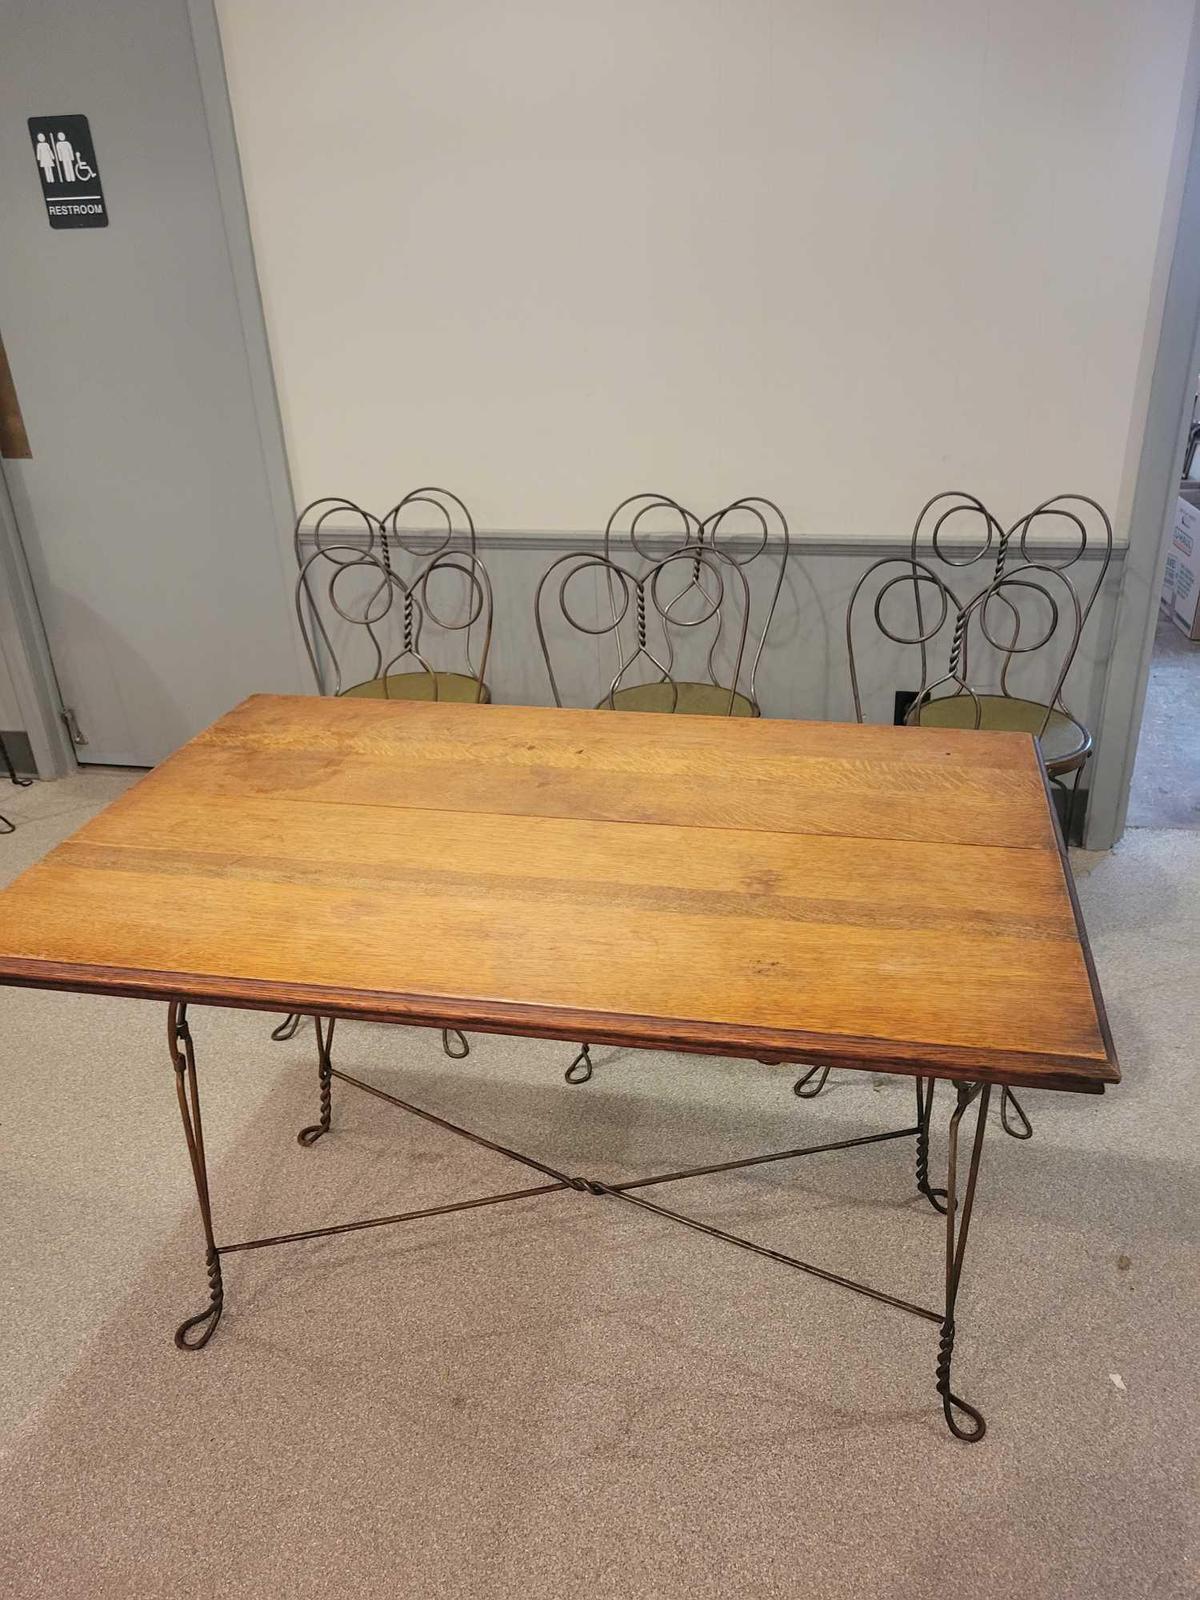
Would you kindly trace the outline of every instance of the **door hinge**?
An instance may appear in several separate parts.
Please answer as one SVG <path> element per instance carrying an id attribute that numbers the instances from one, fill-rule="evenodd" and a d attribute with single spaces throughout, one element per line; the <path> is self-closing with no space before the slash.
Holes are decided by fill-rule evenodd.
<path id="1" fill-rule="evenodd" d="M 88 745 L 88 740 L 80 726 L 73 708 L 64 705 L 60 714 L 73 744 L 77 747 Z"/>

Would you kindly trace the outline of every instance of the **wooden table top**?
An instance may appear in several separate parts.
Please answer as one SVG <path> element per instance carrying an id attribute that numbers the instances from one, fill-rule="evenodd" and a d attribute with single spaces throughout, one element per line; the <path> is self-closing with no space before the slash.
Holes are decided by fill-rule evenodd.
<path id="1" fill-rule="evenodd" d="M 189 743 L 0 894 L 0 982 L 686 1050 L 1099 1092 L 1120 1077 L 1035 744 L 1023 734 L 307 697 L 254 696 Z"/>

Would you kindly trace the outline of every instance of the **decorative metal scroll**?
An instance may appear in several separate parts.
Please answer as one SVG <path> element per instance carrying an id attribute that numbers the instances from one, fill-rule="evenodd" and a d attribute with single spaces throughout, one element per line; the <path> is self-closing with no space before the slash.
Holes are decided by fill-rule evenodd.
<path id="1" fill-rule="evenodd" d="M 560 574 L 552 596 L 557 612 L 573 631 L 591 637 L 611 636 L 616 650 L 618 666 L 598 704 L 610 708 L 638 665 L 650 674 L 648 682 L 670 686 L 670 712 L 679 706 L 679 680 L 675 676 L 676 644 L 686 631 L 710 629 L 706 659 L 707 683 L 729 695 L 726 714 L 733 715 L 746 645 L 750 605 L 748 584 L 742 568 L 709 546 L 686 545 L 651 563 L 647 571 L 638 574 L 608 556 L 570 552 L 554 561 L 538 583 L 535 599 L 535 618 L 539 640 L 556 705 L 564 705 L 546 628 L 546 594 L 556 574 Z M 611 614 L 592 623 L 580 615 L 571 591 L 587 573 L 604 579 L 611 602 Z M 734 646 L 728 681 L 721 683 L 716 664 L 717 650 L 727 637 Z M 671 578 L 682 581 L 669 596 L 664 589 Z M 632 624 L 632 638 L 622 629 L 628 618 Z M 651 618 L 657 624 L 651 638 Z"/>
<path id="2" fill-rule="evenodd" d="M 759 663 L 775 617 L 790 554 L 790 536 L 786 518 L 778 505 L 763 496 L 744 496 L 703 519 L 671 497 L 658 492 L 643 492 L 623 500 L 609 517 L 604 534 L 603 553 L 607 559 L 616 559 L 622 541 L 647 564 L 686 548 L 713 550 L 743 570 L 768 553 L 778 554 L 778 570 L 765 607 L 747 620 L 751 657 L 746 696 L 758 712 L 756 680 Z"/>
<path id="3" fill-rule="evenodd" d="M 438 672 L 455 671 L 476 681 L 476 699 L 482 698 L 492 630 L 493 600 L 489 575 L 476 553 L 474 525 L 464 504 L 446 491 L 422 488 L 409 494 L 381 519 L 349 500 L 334 496 L 311 503 L 297 519 L 294 542 L 299 568 L 295 597 L 298 619 L 318 689 L 326 690 L 325 660 L 331 671 L 335 696 L 367 682 L 380 681 L 385 699 L 389 692 L 388 680 L 400 668 L 432 675 L 432 699 L 438 699 Z M 351 637 L 367 640 L 368 671 L 347 684 L 343 662 L 348 646 L 339 649 L 330 629 L 335 617 L 354 631 Z M 446 526 L 435 530 L 433 548 L 418 548 L 428 532 L 405 529 L 399 519 L 410 506 L 435 507 Z M 422 639 L 428 630 L 461 644 L 455 666 L 432 660 Z M 460 511 L 467 530 L 465 548 L 455 544 L 454 507 Z M 398 572 L 394 557 L 398 549 L 408 558 L 408 574 Z M 457 594 L 448 606 L 444 592 L 448 579 Z"/>

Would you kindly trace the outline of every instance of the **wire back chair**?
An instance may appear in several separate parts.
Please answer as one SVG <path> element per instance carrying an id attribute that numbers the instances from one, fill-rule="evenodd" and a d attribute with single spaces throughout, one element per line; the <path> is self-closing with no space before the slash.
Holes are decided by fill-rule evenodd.
<path id="1" fill-rule="evenodd" d="M 574 633 L 611 642 L 615 667 L 597 709 L 651 711 L 680 714 L 749 715 L 746 698 L 737 688 L 746 649 L 750 606 L 748 582 L 742 569 L 708 546 L 684 545 L 656 560 L 640 573 L 606 555 L 569 552 L 552 563 L 537 584 L 534 621 L 556 706 L 564 703 L 547 628 L 547 590 L 558 575 L 553 598 L 557 615 Z M 703 678 L 695 681 L 679 677 L 677 658 L 683 643 L 695 637 L 703 653 Z M 731 647 L 726 674 L 718 673 L 717 656 L 723 644 Z M 590 596 L 595 602 L 595 621 L 579 612 Z M 579 581 L 591 576 L 590 591 L 582 592 Z"/>
<path id="2" fill-rule="evenodd" d="M 775 503 L 757 495 L 740 498 L 703 520 L 669 495 L 645 491 L 623 500 L 609 517 L 604 532 L 603 553 L 606 558 L 630 561 L 635 557 L 648 568 L 666 554 L 686 549 L 715 551 L 744 572 L 762 557 L 778 557 L 775 579 L 761 602 L 749 587 L 750 603 L 747 621 L 750 650 L 749 670 L 744 685 L 736 681 L 735 715 L 759 716 L 761 711 L 757 695 L 757 669 L 772 626 L 787 567 L 790 539 L 786 518 Z M 698 682 L 681 678 L 672 710 L 686 712 L 727 714 L 711 704 L 711 667 Z M 625 710 L 667 710 L 649 688 L 634 686 L 623 691 L 617 708 Z M 723 680 L 728 678 L 728 663 L 716 669 Z M 610 614 L 615 612 L 615 596 L 610 589 Z M 699 569 L 693 561 L 695 582 L 699 582 Z"/>
<path id="3" fill-rule="evenodd" d="M 921 666 L 920 683 L 903 719 L 910 725 L 1030 732 L 1038 741 L 1049 776 L 1074 770 L 1076 782 L 1092 746 L 1089 733 L 1064 704 L 1064 684 L 1079 647 L 1083 627 L 1107 569 L 1107 558 L 1084 603 L 1066 570 L 1078 557 L 1078 552 L 1062 561 L 1027 559 L 1029 528 L 1043 506 L 1000 538 L 1008 544 L 1015 532 L 1020 559 L 1013 565 L 1007 552 L 992 564 L 990 580 L 963 603 L 928 563 L 917 556 L 883 558 L 866 569 L 853 589 L 846 613 L 846 638 L 852 694 L 857 721 L 865 721 L 855 630 L 856 613 L 874 587 L 872 615 L 876 630 L 892 643 L 918 649 Z M 1039 699 L 1017 694 L 1011 679 L 1034 655 L 1050 659 L 1049 690 Z M 1003 1087 L 999 1113 L 1004 1131 L 1021 1140 L 1033 1136 L 1030 1120 L 1010 1088 Z M 814 1098 L 824 1087 L 830 1069 L 814 1066 L 797 1079 L 793 1091 L 802 1098 Z M 908 619 L 885 618 L 889 595 L 910 603 Z M 970 663 L 982 657 L 995 675 L 995 683 L 985 689 Z M 932 666 L 933 650 L 946 646 L 944 671 Z M 977 515 L 987 518 L 988 538 L 996 525 L 976 501 Z M 948 564 L 966 568 L 979 558 L 976 554 Z M 929 1115 L 918 1085 L 918 1115 Z M 1070 837 L 1074 791 L 1066 831 Z"/>
<path id="4" fill-rule="evenodd" d="M 953 592 L 969 596 L 965 605 L 953 605 L 956 620 L 989 588 L 1020 571 L 1042 574 L 1006 588 L 986 608 L 1002 607 L 1014 631 L 1008 640 L 994 636 L 994 620 L 982 633 L 999 669 L 994 687 L 984 691 L 979 681 L 969 683 L 974 698 L 918 694 L 906 718 L 928 726 L 960 726 L 1031 732 L 1037 738 L 1050 780 L 1060 788 L 1071 774 L 1065 830 L 1069 839 L 1074 836 L 1079 781 L 1093 745 L 1089 730 L 1064 702 L 1064 672 L 1047 695 L 1044 672 L 1023 695 L 1013 681 L 1015 660 L 1042 651 L 1050 640 L 1043 638 L 1032 648 L 1022 636 L 1035 595 L 1052 607 L 1057 603 L 1045 588 L 1057 591 L 1065 623 L 1077 617 L 1079 625 L 1065 651 L 1068 672 L 1110 566 L 1113 540 L 1112 523 L 1101 506 L 1088 496 L 1069 494 L 1051 497 L 1005 529 L 979 498 L 964 491 L 948 491 L 932 497 L 919 512 L 910 540 L 909 567 L 923 578 L 913 589 L 915 628 L 911 636 L 898 640 L 881 625 L 883 636 L 918 646 L 923 691 L 928 682 L 930 639 L 921 636 L 926 577 L 953 585 Z M 856 713 L 861 718 L 848 611 L 847 636 Z M 1082 565 L 1073 576 L 1069 569 L 1093 559 L 1092 576 L 1085 581 Z M 1066 553 L 1056 556 L 1056 541 L 1066 534 Z M 881 565 L 877 562 L 863 576 L 864 583 Z"/>
<path id="5" fill-rule="evenodd" d="M 1065 663 L 1068 671 L 1111 564 L 1113 525 L 1102 507 L 1090 497 L 1074 494 L 1059 495 L 1041 503 L 1005 531 L 978 498 L 958 491 L 937 495 L 924 506 L 913 529 L 911 559 L 937 560 L 958 574 L 966 568 L 984 565 L 992 585 L 1019 570 L 1039 570 L 1043 577 L 1002 593 L 1001 603 L 1013 626 L 1012 641 L 996 640 L 985 627 L 984 637 L 1002 659 L 996 691 L 978 694 L 978 706 L 954 703 L 960 696 L 930 697 L 909 718 L 931 726 L 967 726 L 1032 732 L 1037 737 L 1049 777 L 1060 789 L 1066 776 L 1073 774 L 1065 823 L 1068 839 L 1073 838 L 1079 781 L 1094 744 L 1089 730 L 1063 701 L 1063 674 L 1051 694 L 1020 695 L 1010 680 L 1014 659 L 1032 653 L 1021 640 L 1022 600 L 1028 602 L 1038 591 L 1051 607 L 1055 604 L 1046 587 L 1059 591 L 1068 621 L 1077 614 L 1078 626 Z M 978 539 L 974 549 L 948 548 L 944 540 L 965 528 Z M 1048 538 L 1066 533 L 1067 553 L 1056 558 Z M 1081 563 L 1098 552 L 1091 579 L 1084 582 Z M 1049 642 L 1043 638 L 1033 649 L 1040 650 Z M 1064 588 L 1051 580 L 1056 573 Z"/>
<path id="6" fill-rule="evenodd" d="M 490 578 L 477 553 L 474 525 L 464 504 L 446 491 L 422 488 L 404 497 L 382 520 L 346 499 L 324 499 L 306 508 L 296 523 L 295 546 L 299 571 L 296 589 L 297 616 L 318 687 L 324 693 L 330 675 L 335 696 L 486 703 L 491 699 L 485 676 L 492 632 L 493 608 Z M 446 525 L 433 533 L 405 528 L 400 518 L 414 506 L 433 507 Z M 467 530 L 465 543 L 457 544 L 452 510 L 459 507 Z"/>
<path id="7" fill-rule="evenodd" d="M 989 575 L 980 590 L 1023 566 L 1058 572 L 1072 597 L 1068 615 L 1078 604 L 1079 636 L 1086 626 L 1105 579 L 1111 560 L 1113 537 L 1111 521 L 1099 503 L 1085 495 L 1058 495 L 1040 504 L 1005 531 L 979 498 L 958 490 L 935 495 L 922 509 L 914 526 L 910 549 L 912 561 L 938 562 L 953 573 L 956 584 L 966 568 L 981 567 Z M 1053 782 L 1074 772 L 1067 822 L 1068 838 L 1072 835 L 1079 777 L 1093 746 L 1089 731 L 1063 702 L 1061 682 L 1049 698 L 1020 696 L 1011 688 L 1008 670 L 1001 670 L 997 693 L 982 696 L 977 720 L 972 706 L 970 726 L 1034 732 Z M 959 725 L 953 720 L 967 714 L 966 707 L 925 704 L 919 710 L 923 725 Z M 1013 656 L 1030 653 L 1020 644 L 1021 615 L 1011 591 L 1004 600 L 1010 606 L 1015 635 L 1003 666 L 1010 668 Z M 1098 551 L 1090 583 L 1069 576 L 1069 570 Z M 1052 547 L 1039 537 L 1067 534 L 1067 552 L 1056 560 Z M 950 540 L 965 533 L 975 547 L 950 544 Z M 1076 638 L 1066 666 L 1073 661 L 1080 640 Z"/>
<path id="8" fill-rule="evenodd" d="M 294 595 L 298 620 L 318 691 L 344 697 L 478 703 L 491 701 L 485 676 L 492 634 L 493 597 L 489 576 L 477 553 L 474 523 L 464 503 L 448 491 L 424 487 L 405 496 L 382 519 L 343 497 L 327 497 L 311 503 L 298 516 L 293 539 L 299 572 Z M 469 1055 L 469 1043 L 459 1029 L 442 1031 L 443 1050 L 454 1060 Z M 416 507 L 433 509 L 438 524 L 433 531 L 409 528 L 403 518 Z M 301 1019 L 293 1013 L 271 1032 L 276 1041 L 293 1038 Z M 457 543 L 456 514 L 466 528 L 465 539 Z M 325 1119 L 327 1082 L 322 1078 L 322 1115 Z"/>

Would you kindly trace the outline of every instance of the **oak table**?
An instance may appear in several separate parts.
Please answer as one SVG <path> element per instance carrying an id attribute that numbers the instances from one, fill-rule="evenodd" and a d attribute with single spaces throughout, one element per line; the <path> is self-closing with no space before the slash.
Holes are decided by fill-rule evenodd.
<path id="1" fill-rule="evenodd" d="M 1120 1076 L 1036 742 L 1024 734 L 327 698 L 254 696 L 189 743 L 0 894 L 0 982 L 165 1000 L 170 1051 L 204 1234 L 210 1301 L 176 1331 L 182 1349 L 203 1347 L 222 1317 L 222 1258 L 240 1250 L 563 1191 L 620 1200 L 924 1318 L 938 1327 L 937 1388 L 950 1429 L 963 1440 L 983 1437 L 983 1416 L 950 1389 L 956 1306 L 992 1085 L 1098 1093 Z M 331 1037 L 338 1017 L 907 1074 L 916 1080 L 916 1122 L 905 1128 L 621 1182 L 567 1173 L 440 1119 L 334 1068 Z M 319 1121 L 299 1135 L 310 1145 L 331 1127 L 331 1080 L 354 1084 L 533 1169 L 544 1182 L 501 1194 L 272 1238 L 219 1243 L 214 1235 L 189 1002 L 312 1014 L 318 1041 Z M 945 1217 L 945 1302 L 930 1309 L 699 1222 L 647 1198 L 645 1190 L 715 1172 L 907 1136 L 916 1139 L 916 1187 Z M 944 1190 L 929 1181 L 929 1137 L 936 1079 L 954 1082 Z M 960 1181 L 959 1128 L 970 1105 L 976 1116 L 964 1184 Z"/>

